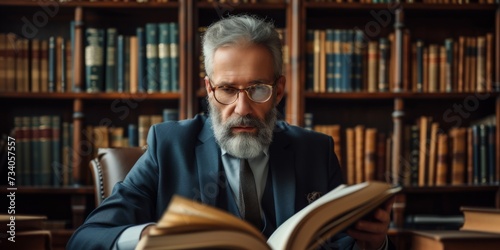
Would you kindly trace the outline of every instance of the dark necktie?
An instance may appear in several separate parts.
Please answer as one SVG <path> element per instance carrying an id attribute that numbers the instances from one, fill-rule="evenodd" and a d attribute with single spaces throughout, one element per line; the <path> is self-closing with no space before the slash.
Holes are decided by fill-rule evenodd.
<path id="1" fill-rule="evenodd" d="M 252 224 L 260 230 L 262 227 L 262 221 L 260 213 L 260 208 L 258 200 L 257 191 L 255 181 L 252 170 L 249 165 L 248 160 L 244 159 L 241 159 L 240 164 L 240 211 L 241 215 L 244 219 Z"/>

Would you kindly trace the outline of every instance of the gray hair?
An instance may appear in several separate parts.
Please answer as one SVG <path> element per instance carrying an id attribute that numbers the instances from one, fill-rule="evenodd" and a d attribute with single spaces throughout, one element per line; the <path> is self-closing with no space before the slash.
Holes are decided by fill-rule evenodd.
<path id="1" fill-rule="evenodd" d="M 206 72 L 209 77 L 213 74 L 213 58 L 216 50 L 221 47 L 229 45 L 242 45 L 253 44 L 265 46 L 271 53 L 274 60 L 274 73 L 276 78 L 282 75 L 282 67 L 283 63 L 282 52 L 282 45 L 278 33 L 275 29 L 274 25 L 271 23 L 253 16 L 245 15 L 238 15 L 225 18 L 209 26 L 204 35 L 202 43 L 203 48 L 204 60 Z"/>

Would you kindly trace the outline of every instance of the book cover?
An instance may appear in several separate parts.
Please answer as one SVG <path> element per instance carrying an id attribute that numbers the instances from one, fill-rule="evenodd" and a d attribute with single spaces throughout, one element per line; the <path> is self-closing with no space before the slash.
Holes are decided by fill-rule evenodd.
<path id="1" fill-rule="evenodd" d="M 148 236 L 142 238 L 136 249 L 204 249 L 208 248 L 217 249 L 225 248 L 240 249 L 313 249 L 317 247 L 329 238 L 345 229 L 350 225 L 369 213 L 382 204 L 401 189 L 382 182 L 366 182 L 350 186 L 342 185 L 324 195 L 301 210 L 280 225 L 267 241 L 259 231 L 249 223 L 238 218 L 222 210 L 178 196 L 173 197 L 166 211 L 155 227 L 150 231 Z"/>

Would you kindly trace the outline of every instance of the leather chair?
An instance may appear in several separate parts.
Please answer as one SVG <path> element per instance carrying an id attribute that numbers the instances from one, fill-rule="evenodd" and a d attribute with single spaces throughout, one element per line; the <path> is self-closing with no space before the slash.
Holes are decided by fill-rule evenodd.
<path id="1" fill-rule="evenodd" d="M 96 205 L 97 206 L 106 198 L 110 195 L 114 186 L 117 182 L 122 181 L 138 159 L 144 152 L 145 148 L 137 147 L 131 147 L 125 148 L 99 148 L 98 150 L 97 157 L 91 160 L 89 165 L 94 182 L 95 189 Z"/>

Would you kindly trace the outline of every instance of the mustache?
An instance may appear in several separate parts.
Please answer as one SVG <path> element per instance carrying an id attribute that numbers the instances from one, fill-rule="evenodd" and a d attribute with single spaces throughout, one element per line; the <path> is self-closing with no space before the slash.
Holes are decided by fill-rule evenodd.
<path id="1" fill-rule="evenodd" d="M 250 126 L 258 128 L 264 128 L 265 124 L 257 118 L 250 116 L 246 115 L 248 116 L 237 116 L 231 117 L 227 120 L 226 125 L 227 128 L 238 126 Z"/>

